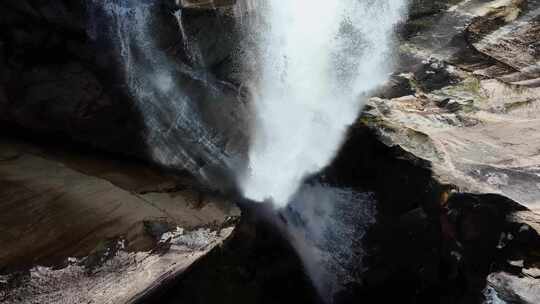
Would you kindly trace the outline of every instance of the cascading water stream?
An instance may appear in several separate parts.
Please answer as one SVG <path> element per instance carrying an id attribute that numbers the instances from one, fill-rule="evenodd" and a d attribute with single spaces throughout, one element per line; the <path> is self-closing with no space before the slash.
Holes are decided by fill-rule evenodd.
<path id="1" fill-rule="evenodd" d="M 252 89 L 252 129 L 248 169 L 240 172 L 242 156 L 229 153 L 223 148 L 231 138 L 242 132 L 215 132 L 216 126 L 226 126 L 224 116 L 237 129 L 243 128 L 236 118 L 220 115 L 232 112 L 238 117 L 243 116 L 234 103 L 223 103 L 224 95 L 205 70 L 204 58 L 198 46 L 192 42 L 183 23 L 183 11 L 177 11 L 175 15 L 179 22 L 178 32 L 189 59 L 195 62 L 196 70 L 180 65 L 156 45 L 151 11 L 157 8 L 157 0 L 91 0 L 94 13 L 105 20 L 106 30 L 96 28 L 93 33 L 112 37 L 123 65 L 129 90 L 144 119 L 146 129 L 143 135 L 153 159 L 169 167 L 184 167 L 207 182 L 216 181 L 207 168 L 221 167 L 239 174 L 238 181 L 245 197 L 254 201 L 270 201 L 281 211 L 271 214 L 276 225 L 289 239 L 303 261 L 306 270 L 324 301 L 331 303 L 333 297 L 344 285 L 360 279 L 353 274 L 361 269 L 363 250 L 359 244 L 376 211 L 373 195 L 317 184 L 303 185 L 304 178 L 320 171 L 331 162 L 344 139 L 347 128 L 355 121 L 368 95 L 387 79 L 391 71 L 394 27 L 402 18 L 406 10 L 406 0 L 238 0 L 232 11 L 245 29 L 245 50 L 241 59 L 247 79 L 243 85 Z M 201 98 L 201 92 L 208 92 L 207 98 Z"/>
<path id="2" fill-rule="evenodd" d="M 288 0 L 258 0 L 257 7 L 258 19 L 248 26 L 249 47 L 257 46 L 249 64 L 254 64 L 247 86 L 252 88 L 252 109 L 254 116 L 252 140 L 249 152 L 249 166 L 240 181 L 244 195 L 254 201 L 273 203 L 281 215 L 274 223 L 288 238 L 300 257 L 309 276 L 324 303 L 334 303 L 334 297 L 350 283 L 360 283 L 364 251 L 361 243 L 368 226 L 373 223 L 376 211 L 374 199 L 370 194 L 356 192 L 352 189 L 339 189 L 326 185 L 304 185 L 304 178 L 317 173 L 331 162 L 340 147 L 348 128 L 356 119 L 369 94 L 386 81 L 393 69 L 394 29 L 406 14 L 407 0 Z"/>
<path id="3" fill-rule="evenodd" d="M 259 73 L 251 85 L 254 89 L 253 108 L 255 115 L 253 137 L 249 154 L 249 168 L 240 181 L 245 196 L 256 201 L 271 201 L 278 207 L 284 207 L 298 189 L 304 178 L 321 170 L 333 159 L 343 140 L 348 127 L 354 122 L 369 93 L 383 83 L 391 73 L 394 28 L 406 12 L 406 0 L 296 0 L 292 1 L 263 0 L 258 6 L 262 17 L 252 31 L 258 44 L 257 58 Z"/>

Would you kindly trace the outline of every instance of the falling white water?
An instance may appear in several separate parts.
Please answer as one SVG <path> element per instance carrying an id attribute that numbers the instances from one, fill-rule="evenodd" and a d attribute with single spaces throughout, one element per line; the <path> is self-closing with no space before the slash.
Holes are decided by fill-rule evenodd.
<path id="1" fill-rule="evenodd" d="M 245 196 L 256 201 L 272 200 L 277 207 L 284 207 L 297 190 L 305 177 L 321 170 L 333 159 L 343 140 L 347 129 L 355 120 L 368 94 L 387 79 L 391 71 L 394 27 L 404 17 L 407 0 L 265 0 L 261 2 L 262 20 L 254 29 L 259 49 L 257 54 L 258 74 L 251 86 L 255 88 L 253 104 L 255 115 L 254 132 L 249 154 L 249 168 L 240 182 Z"/>

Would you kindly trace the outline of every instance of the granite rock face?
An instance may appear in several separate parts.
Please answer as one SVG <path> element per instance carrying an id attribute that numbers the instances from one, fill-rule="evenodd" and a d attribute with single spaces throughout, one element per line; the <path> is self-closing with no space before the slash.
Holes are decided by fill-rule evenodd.
<path id="1" fill-rule="evenodd" d="M 486 286 L 499 298 L 511 302 L 534 303 L 534 296 L 523 291 L 536 283 L 536 278 L 526 273 L 534 273 L 540 263 L 537 253 L 540 248 L 538 228 L 540 192 L 538 173 L 540 162 L 538 151 L 540 122 L 536 43 L 540 36 L 537 29 L 540 3 L 536 1 L 449 1 L 440 8 L 416 7 L 402 32 L 401 51 L 397 71 L 383 92 L 376 93 L 351 131 L 347 142 L 327 174 L 337 176 L 339 180 L 374 189 L 379 201 L 379 220 L 367 238 L 371 255 L 367 262 L 372 268 L 364 274 L 365 282 L 345 298 L 358 300 L 382 295 L 386 285 L 405 286 L 400 294 L 405 302 L 478 303 L 484 300 Z M 400 299 L 384 294 L 385 300 L 396 301 Z M 414 295 L 409 293 L 410 288 L 416 290 Z"/>
<path id="2" fill-rule="evenodd" d="M 435 177 L 443 183 L 451 184 L 463 192 L 501 194 L 535 211 L 539 208 L 540 192 L 538 172 L 540 161 L 537 148 L 540 144 L 537 131 L 540 126 L 540 112 L 537 104 L 540 100 L 540 92 L 536 83 L 537 57 L 534 52 L 535 42 L 538 37 L 538 12 L 540 4 L 531 0 L 527 5 L 525 1 L 481 2 L 470 1 L 439 14 L 438 19 L 453 25 L 454 30 L 437 32 L 437 26 L 417 33 L 402 44 L 402 62 L 400 78 L 410 83 L 416 92 L 389 99 L 373 98 L 360 121 L 374 130 L 384 143 L 390 146 L 398 146 L 419 158 L 427 161 Z M 447 37 L 436 42 L 429 41 L 429 37 Z"/>

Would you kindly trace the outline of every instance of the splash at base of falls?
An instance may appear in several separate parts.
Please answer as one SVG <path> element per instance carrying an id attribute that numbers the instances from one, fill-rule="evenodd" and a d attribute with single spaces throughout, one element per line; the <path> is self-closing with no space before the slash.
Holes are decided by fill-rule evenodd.
<path id="1" fill-rule="evenodd" d="M 348 283 L 360 283 L 361 279 L 358 275 L 364 270 L 362 260 L 365 254 L 362 244 L 362 240 L 368 229 L 375 221 L 376 211 L 376 205 L 374 197 L 371 193 L 356 192 L 350 189 L 340 189 L 325 185 L 310 185 L 304 184 L 293 198 L 287 207 L 279 211 L 284 222 L 276 221 L 277 226 L 289 240 L 302 260 L 305 269 L 322 299 L 326 303 L 333 303 L 334 296 L 345 288 Z"/>
<path id="2" fill-rule="evenodd" d="M 284 207 L 297 190 L 305 177 L 321 170 L 333 159 L 343 140 L 348 127 L 354 122 L 368 94 L 384 82 L 391 72 L 394 27 L 402 18 L 406 10 L 406 0 L 339 0 L 335 1 L 315 0 L 274 1 L 259 3 L 260 18 L 248 26 L 251 30 L 251 36 L 258 48 L 252 55 L 256 70 L 248 85 L 253 88 L 254 127 L 249 157 L 249 168 L 240 181 L 245 197 L 257 201 L 272 201 L 277 207 Z"/>
<path id="3" fill-rule="evenodd" d="M 245 50 L 248 79 L 245 86 L 251 88 L 254 117 L 248 169 L 239 181 L 245 197 L 257 202 L 272 202 L 285 222 L 276 224 L 288 238 L 300 257 L 308 275 L 325 303 L 333 303 L 334 296 L 350 283 L 360 283 L 363 257 L 362 238 L 375 217 L 375 203 L 372 195 L 321 185 L 304 185 L 304 179 L 319 172 L 331 162 L 339 150 L 349 126 L 353 124 L 369 94 L 383 84 L 391 74 L 393 64 L 394 27 L 405 16 L 407 0 L 298 0 L 292 1 L 257 1 L 259 17 L 247 25 L 247 48 L 256 46 L 254 51 Z"/>

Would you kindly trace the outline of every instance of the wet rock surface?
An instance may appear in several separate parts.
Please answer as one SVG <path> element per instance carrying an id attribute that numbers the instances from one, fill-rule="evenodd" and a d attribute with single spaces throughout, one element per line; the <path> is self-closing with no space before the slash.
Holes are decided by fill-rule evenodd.
<path id="1" fill-rule="evenodd" d="M 29 272 L 12 273 L 0 277 L 6 286 L 0 286 L 0 299 L 5 303 L 78 303 L 82 302 L 99 303 L 130 303 L 137 302 L 147 291 L 160 285 L 170 277 L 181 274 L 199 259 L 205 255 L 229 236 L 232 228 L 213 232 L 204 229 L 187 232 L 170 233 L 175 236 L 169 240 L 168 249 L 158 254 L 154 251 L 150 252 L 126 252 L 123 242 L 108 244 L 103 246 L 103 252 L 95 251 L 89 256 L 82 259 L 70 258 L 63 267 L 52 268 L 40 266 L 32 268 Z"/>
<path id="2" fill-rule="evenodd" d="M 231 82 L 236 81 L 232 58 L 238 38 L 234 25 L 235 17 L 228 3 L 218 3 L 210 9 L 198 1 L 176 2 L 164 0 L 135 3 L 116 3 L 112 1 L 68 1 L 52 4 L 44 2 L 34 3 L 30 1 L 4 1 L 0 6 L 2 18 L 0 24 L 5 30 L 0 34 L 0 119 L 44 136 L 60 136 L 106 150 L 137 157 L 171 169 L 188 170 L 198 178 L 222 188 L 231 187 L 228 170 L 235 166 L 232 154 L 242 155 L 247 135 L 242 121 L 247 117 L 244 104 L 236 87 Z M 201 124 L 199 131 L 178 122 L 181 103 L 188 98 L 197 105 L 190 114 Z M 179 95 L 168 92 L 171 86 L 181 86 Z M 145 35 L 146 42 L 137 41 L 139 35 Z M 158 61 L 149 57 L 148 53 L 157 54 Z M 148 96 L 161 102 L 148 102 Z M 167 78 L 172 74 L 178 83 Z M 145 90 L 147 95 L 139 94 L 139 90 Z"/>
<path id="3" fill-rule="evenodd" d="M 141 299 L 138 303 L 219 303 L 323 303 L 314 286 L 305 272 L 300 259 L 290 243 L 269 218 L 274 211 L 263 207 L 255 206 L 243 208 L 243 215 L 232 236 L 223 246 L 216 248 L 180 277 L 152 293 Z"/>
<path id="4" fill-rule="evenodd" d="M 139 295 L 172 276 L 178 275 L 229 236 L 236 220 L 241 212 L 228 201 L 203 189 L 190 177 L 167 174 L 135 160 L 116 159 L 112 156 L 60 143 L 33 143 L 4 133 L 0 142 L 0 184 L 1 210 L 0 297 L 3 303 L 77 303 L 83 301 L 101 303 L 128 303 L 136 300 Z"/>
<path id="5" fill-rule="evenodd" d="M 0 167 L 2 187 L 0 193 L 3 209 L 0 222 L 4 230 L 0 237 L 5 248 L 0 255 L 0 268 L 52 263 L 68 256 L 85 256 L 102 240 L 124 237 L 128 240 L 128 248 L 135 250 L 147 250 L 151 248 L 153 233 L 146 233 L 151 223 L 163 223 L 166 229 L 178 226 L 188 229 L 209 226 L 219 227 L 230 217 L 238 216 L 240 211 L 229 202 L 211 194 L 204 194 L 197 184 L 188 179 L 171 175 L 165 175 L 134 161 L 117 161 L 92 155 L 66 151 L 64 146 L 38 146 L 5 136 L 0 144 L 1 149 L 8 157 L 1 160 Z"/>
<path id="6" fill-rule="evenodd" d="M 536 31 L 538 1 L 464 1 L 446 9 L 436 10 L 431 13 L 412 15 L 406 27 L 405 38 L 401 45 L 400 66 L 396 75 L 402 81 L 390 83 L 394 94 L 377 93 L 378 97 L 372 98 L 358 122 L 351 130 L 348 140 L 334 164 L 328 169 L 328 175 L 375 190 L 380 208 L 377 223 L 367 237 L 369 254 L 366 260 L 369 269 L 364 275 L 365 281 L 342 296 L 345 303 L 371 299 L 412 303 L 480 303 L 486 300 L 486 286 L 500 299 L 513 303 L 534 303 L 535 278 L 526 273 L 538 264 L 539 236 L 537 228 L 540 195 L 538 185 L 538 99 L 540 95 L 535 84 L 536 62 L 528 45 L 539 36 Z M 396 295 L 384 293 L 388 285 L 399 289 Z M 407 79 L 414 94 L 402 89 Z"/>

